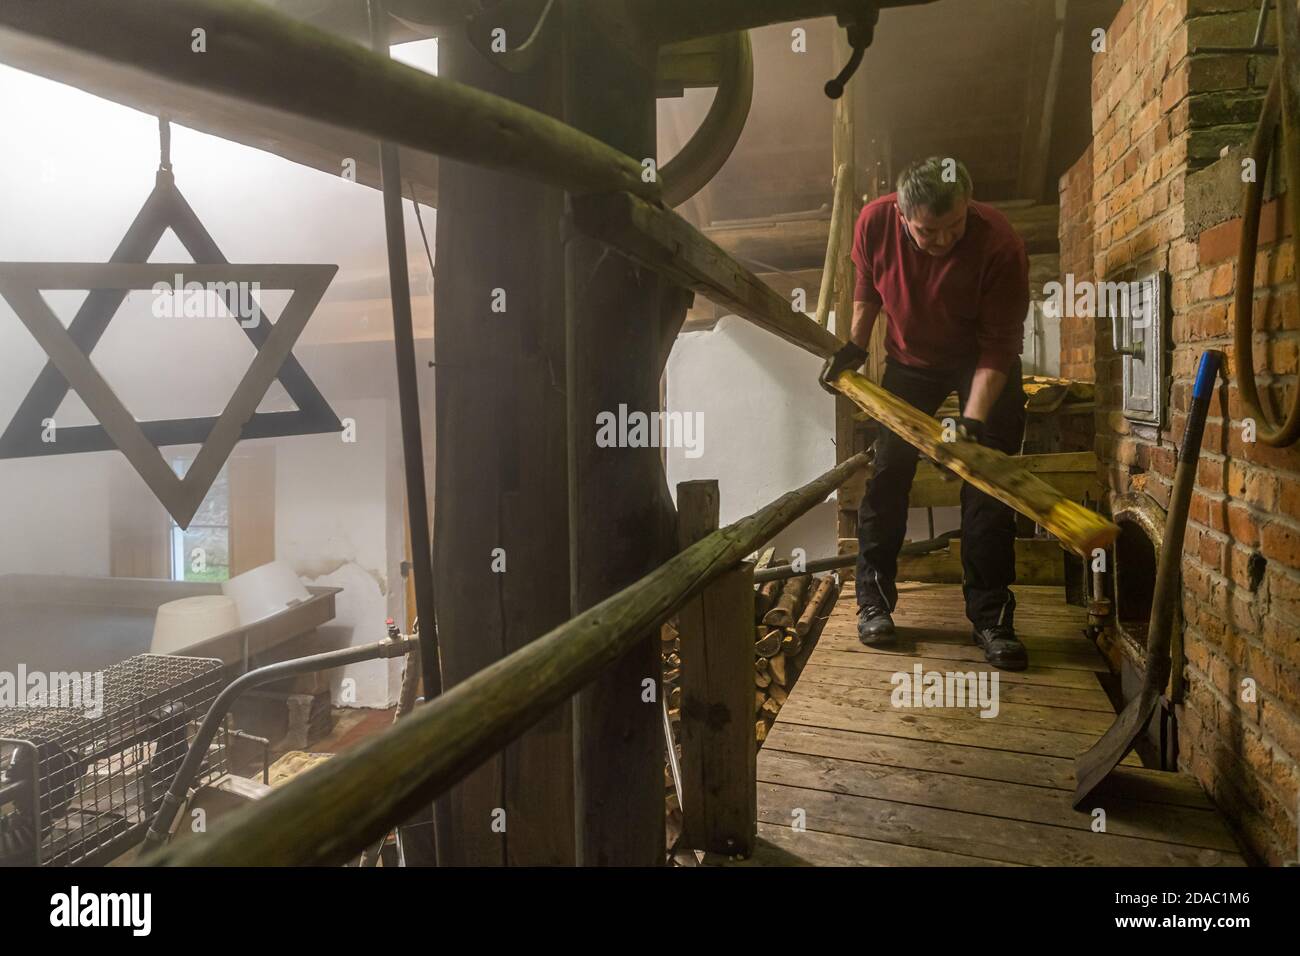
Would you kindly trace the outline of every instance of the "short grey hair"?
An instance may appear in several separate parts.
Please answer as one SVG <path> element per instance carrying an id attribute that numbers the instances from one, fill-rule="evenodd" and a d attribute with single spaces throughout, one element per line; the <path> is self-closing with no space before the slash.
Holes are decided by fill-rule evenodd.
<path id="1" fill-rule="evenodd" d="M 950 211 L 959 199 L 969 200 L 973 191 L 973 184 L 968 171 L 961 161 L 952 157 L 934 156 L 911 163 L 898 177 L 896 189 L 898 206 L 905 216 L 909 217 L 920 207 L 927 207 L 933 215 L 943 215 Z"/>

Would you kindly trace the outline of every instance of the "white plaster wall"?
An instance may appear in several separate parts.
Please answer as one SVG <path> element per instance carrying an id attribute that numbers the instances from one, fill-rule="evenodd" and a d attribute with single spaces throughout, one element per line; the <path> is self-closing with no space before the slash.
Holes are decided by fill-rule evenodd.
<path id="1" fill-rule="evenodd" d="M 670 411 L 704 413 L 703 455 L 690 459 L 681 448 L 667 450 L 667 478 L 675 496 L 678 481 L 714 478 L 719 480 L 721 523 L 726 524 L 753 512 L 783 494 L 819 476 L 835 464 L 834 431 L 834 400 L 816 384 L 822 361 L 738 317 L 728 315 L 711 330 L 679 335 L 668 363 L 666 408 Z M 779 556 L 788 558 L 793 548 L 804 548 L 809 559 L 837 553 L 836 507 L 833 499 L 817 506 L 772 540 Z M 910 509 L 907 540 L 920 540 L 930 536 L 925 509 Z M 960 527 L 960 508 L 935 508 L 935 534 Z"/>
<path id="2" fill-rule="evenodd" d="M 69 463 L 70 455 L 51 459 L 24 459 L 0 463 L 0 574 L 17 573 L 101 576 L 109 574 L 108 471 L 101 467 L 77 467 Z"/>
<path id="3" fill-rule="evenodd" d="M 697 458 L 687 458 L 685 448 L 669 448 L 666 455 L 668 480 L 674 494 L 679 481 L 716 478 L 719 482 L 721 521 L 724 525 L 749 514 L 783 494 L 819 476 L 835 464 L 834 399 L 816 384 L 822 361 L 737 316 L 723 317 L 713 329 L 679 335 L 667 366 L 666 407 L 669 412 L 703 413 L 703 453 Z M 803 547 L 811 559 L 836 553 L 835 502 L 827 501 L 814 508 L 772 541 L 779 555 L 787 556 L 794 547 Z"/>
<path id="4" fill-rule="evenodd" d="M 1045 314 L 1041 302 L 1033 302 L 1025 320 L 1022 348 L 1022 365 L 1025 373 L 1051 377 L 1060 377 L 1060 318 Z"/>
<path id="5" fill-rule="evenodd" d="M 321 647 L 331 649 L 376 642 L 385 639 L 385 620 L 390 614 L 390 589 L 395 587 L 401 600 L 401 581 L 391 576 L 388 506 L 389 403 L 375 399 L 341 401 L 335 408 L 340 417 L 355 419 L 355 443 L 346 442 L 338 435 L 304 436 L 276 446 L 276 557 L 287 562 L 308 585 L 340 587 L 334 620 L 320 629 Z M 355 664 L 329 673 L 334 702 L 352 706 L 385 707 L 395 703 L 398 685 L 386 660 Z M 349 700 L 342 681 L 354 681 L 355 698 Z"/>

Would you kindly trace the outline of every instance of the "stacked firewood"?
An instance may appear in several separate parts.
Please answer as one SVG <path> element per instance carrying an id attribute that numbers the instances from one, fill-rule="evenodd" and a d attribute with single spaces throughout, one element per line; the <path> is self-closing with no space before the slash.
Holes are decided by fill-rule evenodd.
<path id="1" fill-rule="evenodd" d="M 755 603 L 755 673 L 756 741 L 761 745 L 808 658 L 838 592 L 838 581 L 833 574 L 817 578 L 809 574 L 798 574 L 790 577 L 766 582 L 756 588 Z"/>
<path id="2" fill-rule="evenodd" d="M 755 588 L 755 630 L 756 742 L 761 746 L 787 694 L 810 655 L 839 590 L 839 579 L 833 574 L 817 578 L 807 573 L 769 582 Z M 663 625 L 660 632 L 663 691 L 676 756 L 680 757 L 681 645 L 677 621 L 675 617 Z M 669 847 L 673 846 L 682 826 L 681 811 L 670 763 L 665 761 L 666 827 Z M 760 566 L 767 566 L 772 556 L 770 551 L 760 559 Z"/>

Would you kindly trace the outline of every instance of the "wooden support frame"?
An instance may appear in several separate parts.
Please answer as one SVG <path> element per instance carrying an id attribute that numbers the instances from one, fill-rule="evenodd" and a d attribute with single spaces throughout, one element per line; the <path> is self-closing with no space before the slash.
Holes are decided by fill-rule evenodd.
<path id="1" fill-rule="evenodd" d="M 684 848 L 746 857 L 752 854 L 757 831 L 756 749 L 752 735 L 753 669 L 754 564 L 747 562 L 717 579 L 678 611 L 682 664 L 681 751 L 683 829 L 680 845 Z M 717 480 L 680 482 L 677 487 L 680 544 L 685 549 L 718 529 L 720 505 Z"/>
<path id="2" fill-rule="evenodd" d="M 459 780 L 606 669 L 676 610 L 833 492 L 846 478 L 867 466 L 868 456 L 859 455 L 768 504 L 757 512 L 705 537 L 634 583 L 460 683 L 379 734 L 306 773 L 200 835 L 164 849 L 143 862 L 157 865 L 232 866 L 273 863 L 286 866 L 336 865 L 349 859 Z"/>

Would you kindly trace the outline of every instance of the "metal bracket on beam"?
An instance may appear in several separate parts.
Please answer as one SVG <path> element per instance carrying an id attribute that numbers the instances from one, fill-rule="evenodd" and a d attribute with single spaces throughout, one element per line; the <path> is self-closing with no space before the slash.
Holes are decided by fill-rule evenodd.
<path id="1" fill-rule="evenodd" d="M 861 64 L 866 50 L 873 40 L 875 27 L 879 17 L 879 9 L 873 6 L 856 15 L 840 16 L 838 21 L 846 30 L 849 45 L 852 51 L 848 61 L 837 77 L 827 82 L 824 88 L 826 94 L 831 100 L 839 99 L 843 94 L 846 86 Z"/>

